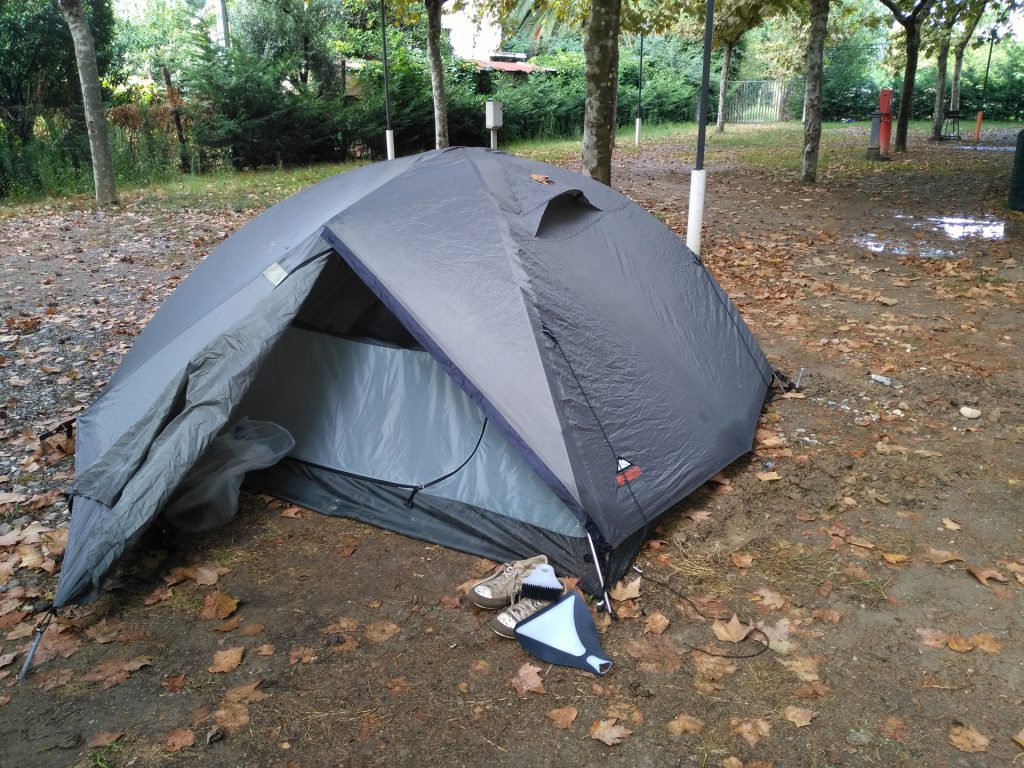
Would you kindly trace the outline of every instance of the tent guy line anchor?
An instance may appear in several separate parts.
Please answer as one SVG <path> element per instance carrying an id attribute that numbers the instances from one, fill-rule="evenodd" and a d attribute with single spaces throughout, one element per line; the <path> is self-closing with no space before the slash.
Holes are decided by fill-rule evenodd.
<path id="1" fill-rule="evenodd" d="M 22 681 L 26 679 L 35 654 L 41 642 L 42 638 L 54 615 L 54 610 L 52 605 L 48 605 L 46 613 L 37 625 L 33 631 L 34 637 L 33 641 L 20 670 L 16 677 L 17 680 Z"/>

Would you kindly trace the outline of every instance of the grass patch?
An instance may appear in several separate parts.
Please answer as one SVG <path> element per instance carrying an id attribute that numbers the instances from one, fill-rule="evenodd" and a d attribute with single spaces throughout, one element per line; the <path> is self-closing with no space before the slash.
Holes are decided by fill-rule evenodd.
<path id="1" fill-rule="evenodd" d="M 365 160 L 345 163 L 239 172 L 226 170 L 200 175 L 176 175 L 166 180 L 140 186 L 124 186 L 119 190 L 123 202 L 134 207 L 176 210 L 201 207 L 207 210 L 257 211 L 269 207 L 292 194 L 326 178 L 365 165 Z M 927 141 L 931 125 L 925 121 L 911 123 L 907 153 L 894 155 L 891 163 L 870 162 L 865 158 L 870 130 L 869 123 L 824 123 L 819 164 L 819 179 L 823 182 L 905 170 L 920 170 L 936 176 L 955 176 L 967 162 L 991 162 L 994 168 L 1008 165 L 1005 153 L 969 153 L 949 150 L 952 145 L 971 145 L 970 136 L 961 141 L 936 143 Z M 705 160 L 709 168 L 732 166 L 793 180 L 798 180 L 802 153 L 803 129 L 799 122 L 757 125 L 747 124 L 727 125 L 724 133 L 718 134 L 709 126 Z M 641 147 L 634 147 L 634 126 L 624 126 L 617 135 L 616 154 L 621 157 L 651 151 L 670 153 L 687 164 L 695 160 L 697 130 L 695 123 L 665 123 L 642 126 Z M 503 151 L 541 161 L 574 167 L 579 165 L 581 136 L 521 141 L 502 146 Z M 45 211 L 87 208 L 93 205 L 90 195 L 77 195 L 1 207 L 7 215 Z M 1003 138 L 1021 128 L 1020 123 L 994 122 L 985 124 L 984 139 Z"/>
<path id="2" fill-rule="evenodd" d="M 206 209 L 235 210 L 264 209 L 303 189 L 331 176 L 360 167 L 367 163 L 359 161 L 340 164 L 324 164 L 285 169 L 235 172 L 223 171 L 200 175 L 184 175 L 171 180 L 123 192 L 123 199 L 142 207 L 163 208 L 179 208 L 202 207 Z"/>

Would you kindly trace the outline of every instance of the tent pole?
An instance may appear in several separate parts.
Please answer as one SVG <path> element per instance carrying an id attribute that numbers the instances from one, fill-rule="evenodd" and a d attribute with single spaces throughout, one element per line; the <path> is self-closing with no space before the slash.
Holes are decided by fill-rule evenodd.
<path id="1" fill-rule="evenodd" d="M 605 609 L 610 615 L 614 616 L 607 587 L 594 541 L 589 531 L 587 531 L 587 537 L 590 549 L 598 579 L 602 592 L 603 601 Z"/>

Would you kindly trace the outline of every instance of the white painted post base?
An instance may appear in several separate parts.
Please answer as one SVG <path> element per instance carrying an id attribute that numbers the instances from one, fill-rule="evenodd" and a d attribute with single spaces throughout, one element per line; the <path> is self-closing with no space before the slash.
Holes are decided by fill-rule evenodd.
<path id="1" fill-rule="evenodd" d="M 490 128 L 490 149 L 494 150 L 498 150 L 498 129 L 494 128 Z"/>
<path id="2" fill-rule="evenodd" d="M 701 233 L 704 215 L 705 195 L 706 171 L 702 169 L 691 171 L 687 233 L 686 244 L 695 255 L 700 256 L 701 240 Z"/>
<path id="3" fill-rule="evenodd" d="M 637 116 L 635 124 L 635 138 L 634 143 L 637 148 L 640 144 L 641 128 L 641 118 Z"/>
<path id="4" fill-rule="evenodd" d="M 386 143 L 387 159 L 391 160 L 395 159 L 394 131 L 391 128 L 386 131 Z"/>

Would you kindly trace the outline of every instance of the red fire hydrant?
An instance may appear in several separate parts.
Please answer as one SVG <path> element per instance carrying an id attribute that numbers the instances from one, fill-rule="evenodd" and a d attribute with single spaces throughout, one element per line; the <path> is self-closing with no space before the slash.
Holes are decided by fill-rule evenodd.
<path id="1" fill-rule="evenodd" d="M 880 91 L 879 106 L 879 110 L 881 114 L 881 118 L 879 138 L 879 145 L 880 153 L 883 157 L 889 155 L 892 123 L 892 102 L 893 90 L 889 88 L 885 88 Z"/>

